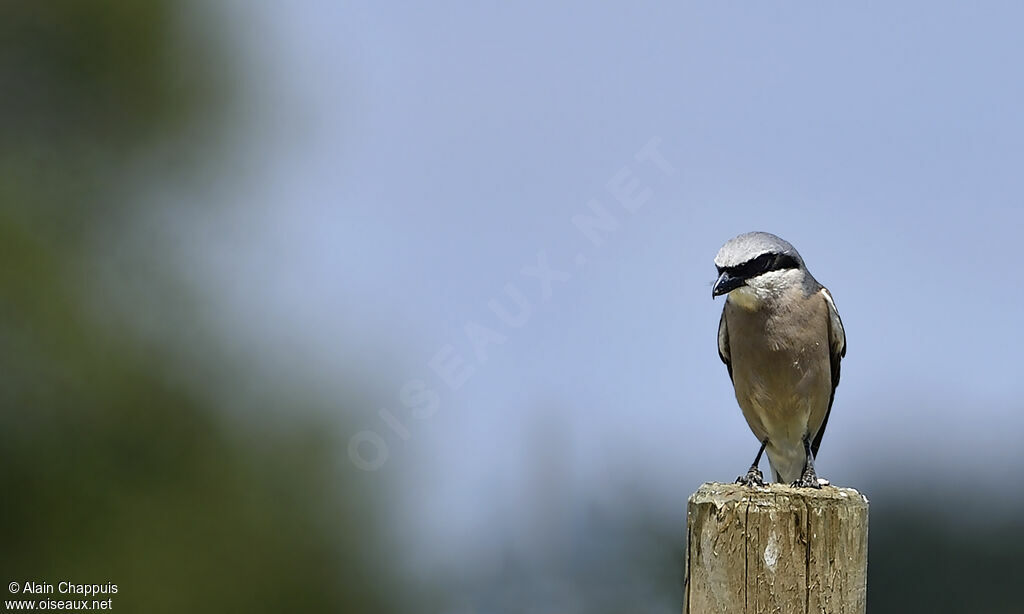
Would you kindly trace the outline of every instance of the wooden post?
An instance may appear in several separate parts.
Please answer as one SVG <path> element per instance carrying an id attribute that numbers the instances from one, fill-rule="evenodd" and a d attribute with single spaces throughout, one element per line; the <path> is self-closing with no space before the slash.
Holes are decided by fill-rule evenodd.
<path id="1" fill-rule="evenodd" d="M 827 486 L 821 489 L 799 489 L 777 483 L 760 489 L 733 484 L 705 483 L 691 496 L 688 503 L 684 614 L 746 613 L 865 614 L 866 608 L 868 521 L 868 500 L 856 490 Z"/>

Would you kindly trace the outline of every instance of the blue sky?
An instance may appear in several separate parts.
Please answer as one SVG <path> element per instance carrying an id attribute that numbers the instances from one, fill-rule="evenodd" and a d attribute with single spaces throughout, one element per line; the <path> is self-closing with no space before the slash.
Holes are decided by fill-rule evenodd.
<path id="1" fill-rule="evenodd" d="M 1021 7 L 1011 3 L 919 3 L 813 6 L 633 3 L 626 5 L 519 3 L 512 5 L 305 2 L 237 9 L 238 43 L 251 75 L 238 156 L 245 180 L 226 179 L 217 196 L 229 204 L 214 222 L 231 232 L 210 235 L 197 254 L 226 324 L 278 367 L 300 369 L 312 388 L 340 398 L 339 374 L 365 375 L 377 398 L 371 406 L 338 408 L 353 419 L 344 428 L 374 430 L 389 446 L 380 481 L 405 493 L 412 532 L 468 542 L 497 528 L 528 533 L 538 479 L 553 481 L 565 497 L 616 497 L 616 481 L 637 482 L 678 508 L 702 480 L 729 480 L 744 470 L 758 445 L 742 420 L 714 342 L 722 301 L 711 301 L 712 258 L 725 239 L 750 229 L 775 232 L 798 247 L 815 276 L 831 289 L 846 326 L 850 350 L 819 460 L 820 474 L 869 492 L 883 469 L 895 480 L 956 484 L 971 478 L 992 489 L 1024 460 L 1019 443 L 1024 427 L 1018 383 L 1024 307 L 1018 240 L 1024 221 L 1024 82 L 1019 77 Z M 525 326 L 503 326 L 487 305 L 514 282 L 535 308 Z M 596 200 L 614 214 L 619 227 L 595 248 L 572 222 Z M 469 381 L 452 391 L 429 364 L 446 345 L 476 368 Z M 417 379 L 439 395 L 436 411 L 418 419 L 398 399 L 402 386 Z M 651 198 L 633 214 L 618 204 L 606 185 L 625 170 Z M 569 279 L 552 283 L 547 301 L 537 278 L 522 274 L 541 254 Z M 472 322 L 488 328 L 492 342 L 481 365 L 464 330 Z M 676 172 L 668 174 L 635 154 L 654 138 Z M 389 427 L 382 408 L 403 426 Z"/>

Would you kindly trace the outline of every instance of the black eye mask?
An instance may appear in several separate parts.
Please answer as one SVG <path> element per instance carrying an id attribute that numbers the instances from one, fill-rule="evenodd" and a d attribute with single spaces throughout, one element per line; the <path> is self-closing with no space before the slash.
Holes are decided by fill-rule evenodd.
<path id="1" fill-rule="evenodd" d="M 720 273 L 727 272 L 729 276 L 741 279 L 749 279 L 768 272 L 782 270 L 799 268 L 799 264 L 795 258 L 787 254 L 777 254 L 767 253 L 740 265 L 732 267 L 719 268 Z"/>

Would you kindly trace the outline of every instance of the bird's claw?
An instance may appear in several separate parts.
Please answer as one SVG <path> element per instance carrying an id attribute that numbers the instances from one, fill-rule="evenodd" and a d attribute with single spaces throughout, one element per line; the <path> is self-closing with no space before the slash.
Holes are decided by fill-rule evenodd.
<path id="1" fill-rule="evenodd" d="M 792 483 L 791 486 L 795 488 L 810 488 L 819 489 L 830 484 L 828 479 L 818 478 L 812 469 L 804 472 L 800 479 Z"/>
<path id="2" fill-rule="evenodd" d="M 755 467 L 751 467 L 746 474 L 738 477 L 735 483 L 750 487 L 764 487 L 765 484 L 762 472 Z"/>

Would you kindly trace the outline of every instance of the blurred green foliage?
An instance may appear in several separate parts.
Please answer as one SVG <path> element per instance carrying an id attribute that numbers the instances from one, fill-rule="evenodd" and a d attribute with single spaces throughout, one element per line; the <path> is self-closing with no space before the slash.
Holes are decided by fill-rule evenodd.
<path id="1" fill-rule="evenodd" d="M 69 240 L 96 223 L 100 216 L 122 214 L 134 204 L 124 198 L 110 198 L 119 189 L 119 175 L 138 157 L 161 145 L 176 146 L 174 154 L 187 157 L 201 151 L 194 139 L 215 116 L 230 90 L 230 71 L 213 40 L 184 19 L 183 5 L 169 2 L 79 2 L 63 0 L 43 3 L 3 2 L 0 6 L 0 117 L 4 137 L 0 143 L 0 191 L 6 217 L 24 217 L 52 239 Z"/>
<path id="2" fill-rule="evenodd" d="M 7 581 L 117 583 L 114 609 L 143 612 L 389 611 L 391 587 L 373 557 L 377 527 L 373 503 L 352 478 L 330 428 L 301 411 L 309 401 L 294 397 L 288 412 L 263 411 L 259 427 L 226 418 L 214 398 L 230 398 L 231 379 L 224 377 L 221 394 L 203 394 L 181 385 L 181 371 L 231 373 L 215 347 L 196 348 L 189 356 L 208 356 L 206 363 L 178 364 L 168 353 L 97 320 L 86 299 L 91 240 L 122 230 L 143 205 L 124 188 L 140 158 L 155 157 L 168 166 L 162 180 L 173 181 L 209 157 L 218 123 L 231 99 L 231 67 L 200 7 L 168 1 L 0 2 L 0 414 L 0 576 Z M 213 345 L 215 338 L 182 332 L 183 336 Z M 160 255 L 146 254 L 146 262 L 160 261 Z"/>
<path id="3" fill-rule="evenodd" d="M 868 598 L 869 612 L 880 614 L 910 612 L 1009 614 L 1024 611 L 1016 581 L 1024 575 L 1024 518 L 1014 512 L 1011 502 L 987 497 L 962 484 L 950 487 L 960 492 L 910 493 L 896 489 L 880 491 L 872 500 L 870 525 Z M 939 511 L 935 508 L 937 494 L 944 505 Z"/>

